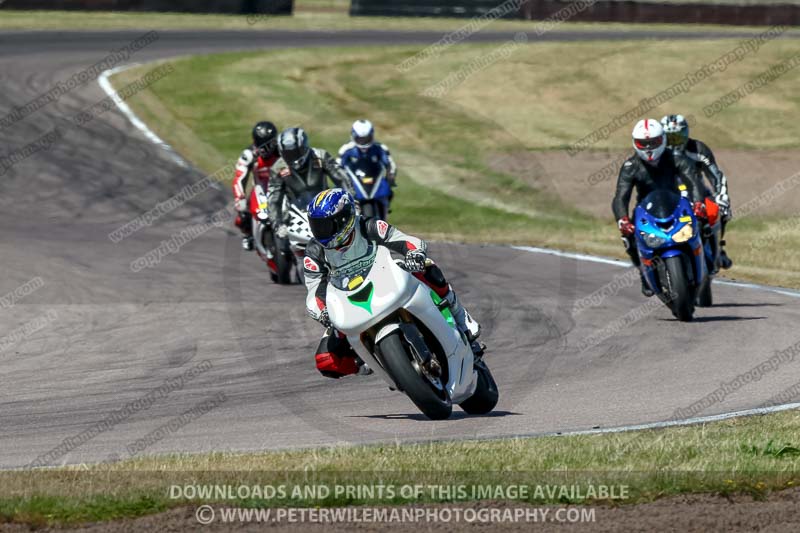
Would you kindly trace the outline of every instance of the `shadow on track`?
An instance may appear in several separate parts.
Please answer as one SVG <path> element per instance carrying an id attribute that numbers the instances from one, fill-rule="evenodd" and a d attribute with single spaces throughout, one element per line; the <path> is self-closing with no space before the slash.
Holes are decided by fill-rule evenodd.
<path id="1" fill-rule="evenodd" d="M 348 418 L 365 418 L 391 420 L 402 420 L 431 421 L 425 415 L 417 413 L 408 414 L 406 413 L 399 414 L 375 415 L 353 415 Z M 522 413 L 503 411 L 495 411 L 482 415 L 471 415 L 464 412 L 454 411 L 451 416 L 447 420 L 451 421 L 464 419 L 485 418 L 494 418 L 510 416 L 521 416 Z"/>
<path id="2" fill-rule="evenodd" d="M 695 316 L 692 322 L 695 323 L 718 322 L 731 322 L 740 321 L 763 320 L 767 318 L 762 316 L 754 317 L 743 317 L 727 315 L 722 315 L 720 316 L 700 316 L 702 317 Z M 676 319 L 669 319 L 663 318 L 659 321 L 666 322 L 676 322 Z"/>

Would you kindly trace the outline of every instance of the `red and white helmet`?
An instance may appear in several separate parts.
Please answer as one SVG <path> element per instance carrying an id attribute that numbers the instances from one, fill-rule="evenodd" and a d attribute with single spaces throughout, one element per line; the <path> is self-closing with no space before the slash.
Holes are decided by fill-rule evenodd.
<path id="1" fill-rule="evenodd" d="M 654 119 L 645 119 L 639 121 L 635 126 L 632 133 L 632 140 L 634 148 L 638 156 L 647 163 L 656 164 L 666 148 L 666 135 L 660 122 Z"/>

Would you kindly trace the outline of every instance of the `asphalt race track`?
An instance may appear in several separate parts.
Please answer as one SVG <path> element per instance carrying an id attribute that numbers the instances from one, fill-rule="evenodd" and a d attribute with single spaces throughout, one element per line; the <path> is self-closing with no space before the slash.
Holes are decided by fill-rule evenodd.
<path id="1" fill-rule="evenodd" d="M 800 368 L 791 360 L 753 376 L 751 370 L 797 341 L 799 317 L 796 297 L 750 288 L 716 284 L 716 307 L 699 310 L 695 323 L 677 323 L 663 306 L 654 306 L 634 324 L 618 329 L 613 322 L 646 303 L 635 279 L 593 307 L 574 313 L 576 303 L 626 272 L 618 266 L 494 246 L 432 245 L 433 253 L 475 317 L 482 322 L 489 363 L 501 388 L 501 401 L 491 417 L 467 417 L 456 407 L 451 421 L 425 421 L 406 397 L 392 392 L 376 377 L 325 380 L 314 369 L 313 352 L 322 329 L 305 316 L 303 287 L 274 287 L 254 254 L 244 254 L 231 222 L 211 229 L 152 267 L 133 273 L 130 262 L 231 202 L 228 187 L 207 190 L 175 211 L 115 244 L 108 234 L 202 177 L 202 173 L 178 167 L 163 148 L 151 143 L 115 108 L 80 128 L 64 121 L 107 96 L 92 80 L 10 126 L 0 126 L 0 158 L 20 149 L 58 127 L 62 135 L 51 146 L 21 161 L 0 177 L 0 380 L 0 468 L 24 467 L 73 437 L 72 443 L 47 456 L 52 464 L 100 461 L 169 451 L 253 450 L 338 444 L 539 434 L 664 421 L 748 371 L 748 382 L 694 415 L 710 415 L 761 406 L 776 394 L 800 381 Z M 0 119 L 143 32 L 0 32 Z M 138 62 L 180 55 L 239 49 L 315 45 L 435 42 L 440 34 L 372 32 L 312 33 L 161 32 L 160 39 L 130 59 Z M 638 33 L 596 34 L 552 32 L 545 39 L 644 37 Z M 136 441 L 170 422 L 172 429 L 142 448 Z M 508 39 L 510 34 L 478 33 L 476 40 Z M 195 367 L 197 375 L 175 380 Z"/>

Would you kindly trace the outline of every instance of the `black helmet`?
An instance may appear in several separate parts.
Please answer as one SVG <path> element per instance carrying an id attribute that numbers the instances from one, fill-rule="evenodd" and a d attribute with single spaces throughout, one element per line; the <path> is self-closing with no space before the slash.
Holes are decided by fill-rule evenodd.
<path id="1" fill-rule="evenodd" d="M 253 144 L 258 156 L 267 156 L 275 153 L 278 131 L 274 123 L 267 121 L 261 121 L 256 124 L 252 131 Z"/>
<path id="2" fill-rule="evenodd" d="M 308 159 L 310 149 L 308 137 L 303 129 L 299 128 L 288 128 L 281 133 L 278 139 L 278 148 L 281 156 L 286 163 L 296 170 L 302 168 Z"/>

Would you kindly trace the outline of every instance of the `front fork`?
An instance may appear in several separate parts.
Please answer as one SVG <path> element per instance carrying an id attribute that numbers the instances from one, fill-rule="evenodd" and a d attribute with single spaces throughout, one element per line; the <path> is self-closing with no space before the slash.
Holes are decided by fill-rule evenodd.
<path id="1" fill-rule="evenodd" d="M 684 256 L 684 265 L 689 268 L 688 275 L 693 286 L 698 287 L 706 275 L 707 275 L 703 242 L 699 240 L 691 241 L 688 250 L 680 249 L 670 249 L 666 251 L 667 257 L 679 255 Z M 640 270 L 643 274 L 648 284 L 656 296 L 661 294 L 665 291 L 660 280 L 665 279 L 664 264 L 663 257 L 659 255 L 653 254 L 650 258 L 640 254 Z"/>

